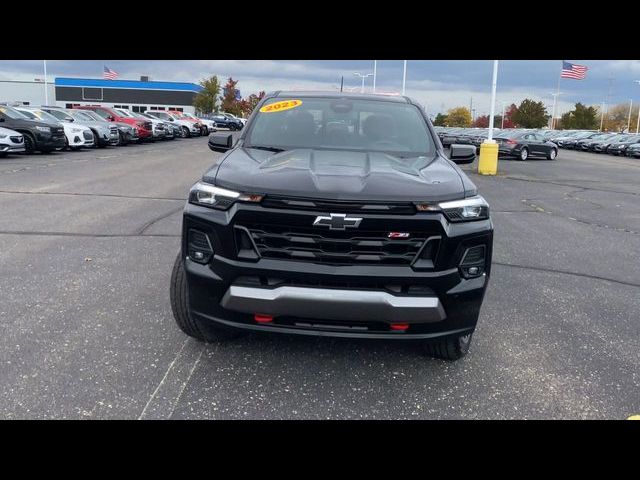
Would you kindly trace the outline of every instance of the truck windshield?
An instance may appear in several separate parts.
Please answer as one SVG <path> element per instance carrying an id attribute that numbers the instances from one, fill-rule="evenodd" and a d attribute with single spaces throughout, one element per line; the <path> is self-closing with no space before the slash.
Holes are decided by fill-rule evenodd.
<path id="1" fill-rule="evenodd" d="M 267 148 L 277 151 L 302 148 L 384 152 L 404 157 L 419 156 L 432 156 L 435 152 L 435 145 L 423 116 L 415 105 L 404 103 L 363 99 L 329 98 L 285 98 L 280 97 L 271 99 L 260 108 L 246 137 L 245 146 L 249 148 Z"/>

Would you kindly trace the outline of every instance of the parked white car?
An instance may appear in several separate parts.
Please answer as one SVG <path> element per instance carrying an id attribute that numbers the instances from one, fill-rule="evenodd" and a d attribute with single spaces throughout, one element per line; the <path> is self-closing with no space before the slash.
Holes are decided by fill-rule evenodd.
<path id="1" fill-rule="evenodd" d="M 181 126 L 181 137 L 187 137 L 191 136 L 200 135 L 200 129 L 196 127 L 194 123 L 186 120 L 181 119 L 177 116 L 165 111 L 153 110 L 147 110 L 144 112 L 161 120 L 166 121 L 173 122 Z"/>
<path id="2" fill-rule="evenodd" d="M 18 153 L 25 152 L 25 147 L 23 135 L 13 130 L 6 128 L 0 127 L 0 157 L 3 157 L 10 153 Z"/>
<path id="3" fill-rule="evenodd" d="M 37 107 L 26 107 L 22 106 L 15 109 L 32 119 L 54 124 L 61 125 L 64 129 L 66 139 L 67 147 L 74 150 L 84 147 L 93 147 L 95 144 L 95 138 L 91 129 L 84 125 L 68 123 L 60 120 L 51 114 Z"/>
<path id="4" fill-rule="evenodd" d="M 184 116 L 191 118 L 199 122 L 207 127 L 207 134 L 209 133 L 216 132 L 217 130 L 215 121 L 196 116 L 189 113 L 183 113 Z"/>

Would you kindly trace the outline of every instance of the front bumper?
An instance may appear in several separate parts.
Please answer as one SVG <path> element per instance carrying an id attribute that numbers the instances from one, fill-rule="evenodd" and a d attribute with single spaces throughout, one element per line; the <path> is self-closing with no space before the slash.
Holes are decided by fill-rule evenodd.
<path id="1" fill-rule="evenodd" d="M 18 144 L 14 144 L 10 143 L 8 144 L 4 143 L 0 144 L 0 153 L 18 153 L 25 152 L 25 146 L 23 141 L 22 143 Z"/>
<path id="2" fill-rule="evenodd" d="M 40 148 L 49 149 L 64 148 L 66 144 L 66 137 L 64 133 L 57 135 L 53 135 L 38 133 L 36 139 L 36 149 L 42 149 Z"/>
<path id="3" fill-rule="evenodd" d="M 93 147 L 95 144 L 94 135 L 90 130 L 89 131 L 71 132 L 67 137 L 67 142 L 70 147 Z"/>
<path id="4" fill-rule="evenodd" d="M 254 261 L 236 259 L 233 227 L 235 218 L 253 214 L 266 215 L 275 210 L 253 207 L 232 208 L 226 213 L 188 204 L 184 213 L 182 249 L 188 286 L 189 311 L 192 316 L 203 322 L 212 322 L 242 329 L 325 336 L 408 339 L 429 338 L 470 331 L 475 328 L 489 278 L 493 234 L 491 220 L 449 225 L 440 214 L 424 214 L 441 227 L 440 259 L 437 268 L 427 269 L 403 265 L 338 265 L 270 258 L 260 258 Z M 464 279 L 458 266 L 465 249 L 480 244 L 487 246 L 485 271 L 480 277 Z M 188 256 L 187 234 L 191 228 L 207 233 L 214 253 L 209 263 L 202 265 Z M 272 316 L 273 320 L 267 324 L 257 324 L 255 314 Z M 408 323 L 409 329 L 402 331 L 391 330 L 391 323 Z M 387 217 L 387 223 L 408 221 L 404 219 Z M 296 212 L 314 218 L 317 212 Z"/>

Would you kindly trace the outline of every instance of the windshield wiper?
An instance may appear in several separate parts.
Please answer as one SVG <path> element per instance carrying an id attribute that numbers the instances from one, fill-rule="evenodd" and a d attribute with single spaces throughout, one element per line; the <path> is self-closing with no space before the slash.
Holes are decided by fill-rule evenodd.
<path id="1" fill-rule="evenodd" d="M 245 148 L 250 148 L 264 150 L 275 152 L 281 152 L 286 150 L 284 149 L 272 146 L 258 145 L 251 145 Z"/>

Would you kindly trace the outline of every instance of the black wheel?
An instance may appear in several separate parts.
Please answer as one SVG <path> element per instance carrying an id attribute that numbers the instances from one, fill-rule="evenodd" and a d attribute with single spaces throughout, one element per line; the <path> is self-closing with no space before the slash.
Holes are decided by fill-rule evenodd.
<path id="1" fill-rule="evenodd" d="M 189 131 L 189 129 L 185 126 L 184 125 L 181 129 L 181 138 L 186 138 L 190 136 Z"/>
<path id="2" fill-rule="evenodd" d="M 553 148 L 552 148 L 547 155 L 547 159 L 550 160 L 555 160 L 557 156 L 557 149 Z"/>
<path id="3" fill-rule="evenodd" d="M 117 145 L 119 146 L 123 146 L 127 144 L 126 143 L 123 133 L 120 131 L 118 131 L 118 141 Z"/>
<path id="4" fill-rule="evenodd" d="M 187 294 L 188 296 L 186 277 L 182 255 L 179 253 L 174 264 L 170 284 L 170 301 L 174 317 L 178 326 L 183 332 L 192 337 L 205 342 L 222 341 L 231 339 L 240 335 L 240 332 L 211 323 L 203 323 L 191 317 L 188 309 Z"/>
<path id="5" fill-rule="evenodd" d="M 529 152 L 527 148 L 525 147 L 523 147 L 519 155 L 519 160 L 523 161 L 527 159 L 529 155 Z"/>
<path id="6" fill-rule="evenodd" d="M 426 354 L 435 358 L 446 360 L 457 360 L 463 357 L 468 353 L 472 339 L 472 332 L 461 336 L 447 337 L 442 339 L 425 341 L 424 348 Z"/>
<path id="7" fill-rule="evenodd" d="M 232 123 L 229 127 L 230 130 L 232 131 L 236 131 L 237 129 L 237 127 L 233 124 Z"/>
<path id="8" fill-rule="evenodd" d="M 35 149 L 35 142 L 33 138 L 30 134 L 24 134 L 25 154 L 30 154 L 34 153 Z"/>

